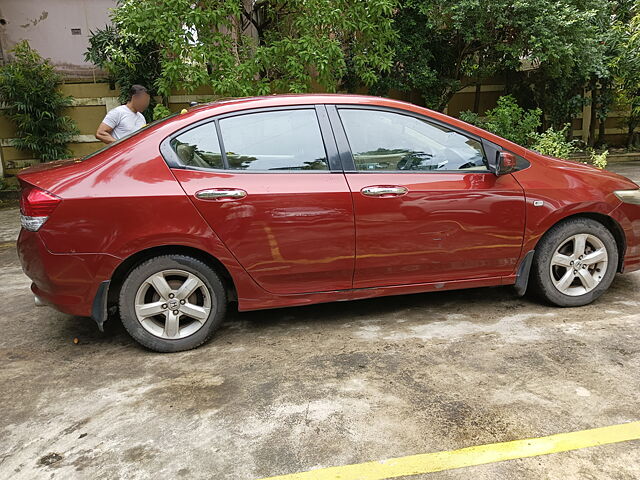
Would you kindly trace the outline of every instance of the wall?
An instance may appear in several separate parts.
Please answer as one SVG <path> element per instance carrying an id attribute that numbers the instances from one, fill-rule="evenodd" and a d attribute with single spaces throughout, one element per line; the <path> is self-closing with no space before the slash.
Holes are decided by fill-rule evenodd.
<path id="1" fill-rule="evenodd" d="M 0 0 L 0 60 L 7 61 L 10 50 L 20 41 L 28 40 L 32 48 L 36 49 L 44 58 L 50 58 L 55 67 L 68 78 L 100 78 L 104 73 L 91 64 L 85 62 L 83 55 L 87 48 L 90 31 L 103 27 L 109 23 L 109 9 L 116 7 L 116 0 Z"/>

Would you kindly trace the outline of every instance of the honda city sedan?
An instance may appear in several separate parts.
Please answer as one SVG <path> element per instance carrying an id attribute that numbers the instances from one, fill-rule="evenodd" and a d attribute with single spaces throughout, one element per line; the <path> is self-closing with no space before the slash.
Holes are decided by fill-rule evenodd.
<path id="1" fill-rule="evenodd" d="M 617 272 L 640 270 L 640 189 L 633 181 L 580 163 L 543 156 L 454 118 L 404 102 L 371 96 L 310 94 L 243 98 L 214 102 L 156 122 L 87 157 L 42 164 L 22 171 L 18 176 L 21 186 L 21 230 L 17 244 L 23 271 L 31 278 L 36 304 L 49 305 L 71 315 L 92 317 L 101 329 L 107 318 L 118 317 L 134 339 L 154 351 L 173 352 L 194 348 L 207 341 L 222 322 L 230 301 L 243 311 L 422 292 L 512 284 L 519 296 L 531 289 L 544 301 L 560 307 L 577 307 L 594 301 L 609 288 Z"/>

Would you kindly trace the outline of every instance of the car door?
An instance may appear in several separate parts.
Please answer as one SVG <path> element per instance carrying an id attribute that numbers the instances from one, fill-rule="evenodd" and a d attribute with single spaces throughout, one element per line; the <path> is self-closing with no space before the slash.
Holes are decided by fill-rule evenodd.
<path id="1" fill-rule="evenodd" d="M 354 288 L 422 283 L 504 276 L 513 273 L 521 251 L 525 219 L 525 193 L 512 175 L 497 176 L 489 171 L 481 140 L 417 114 L 392 109 L 346 105 L 327 106 L 345 168 L 346 177 L 352 193 L 356 222 L 356 254 Z"/>
<path id="2" fill-rule="evenodd" d="M 278 294 L 292 294 L 347 289 L 352 287 L 355 247 L 353 210 L 350 192 L 343 173 L 324 106 L 259 109 L 226 114 L 194 125 L 166 139 L 161 148 L 175 175 L 194 204 L 212 228 L 254 280 L 267 291 Z"/>

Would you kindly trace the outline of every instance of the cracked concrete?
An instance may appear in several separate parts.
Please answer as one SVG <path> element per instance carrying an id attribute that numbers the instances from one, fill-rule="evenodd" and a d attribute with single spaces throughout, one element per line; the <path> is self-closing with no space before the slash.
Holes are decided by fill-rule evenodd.
<path id="1" fill-rule="evenodd" d="M 212 341 L 194 351 L 168 355 L 150 353 L 133 342 L 118 324 L 101 335 L 91 320 L 34 307 L 28 279 L 22 274 L 13 245 L 18 228 L 17 209 L 0 210 L 0 291 L 3 303 L 0 324 L 0 478 L 32 479 L 45 478 L 206 478 L 244 480 L 311 469 L 545 435 L 640 420 L 640 272 L 618 276 L 609 292 L 591 306 L 574 309 L 553 309 L 528 298 L 516 298 L 509 288 L 489 288 L 424 294 L 258 312 L 232 313 Z M 640 479 L 640 441 L 618 444 L 412 477 L 416 479 Z M 640 165 L 628 171 L 640 177 Z"/>

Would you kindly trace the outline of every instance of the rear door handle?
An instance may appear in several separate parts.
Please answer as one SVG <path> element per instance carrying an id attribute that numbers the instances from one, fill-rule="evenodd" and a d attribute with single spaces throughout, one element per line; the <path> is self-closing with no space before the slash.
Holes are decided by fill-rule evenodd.
<path id="1" fill-rule="evenodd" d="M 203 200 L 234 200 L 241 199 L 247 196 L 247 192 L 241 189 L 208 189 L 204 190 L 201 190 L 195 193 L 196 198 Z"/>
<path id="2" fill-rule="evenodd" d="M 368 186 L 361 189 L 361 193 L 366 196 L 379 197 L 394 197 L 403 195 L 407 193 L 408 189 L 402 186 Z"/>

